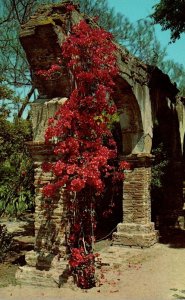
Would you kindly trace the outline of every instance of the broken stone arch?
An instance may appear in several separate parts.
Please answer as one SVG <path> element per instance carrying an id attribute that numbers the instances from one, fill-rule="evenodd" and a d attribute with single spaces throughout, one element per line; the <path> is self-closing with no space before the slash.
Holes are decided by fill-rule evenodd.
<path id="1" fill-rule="evenodd" d="M 121 204 L 117 203 L 118 207 L 122 209 L 122 216 L 120 216 L 120 212 L 117 210 L 117 219 L 120 223 L 117 227 L 117 232 L 113 234 L 113 238 L 114 244 L 129 246 L 147 247 L 152 245 L 157 241 L 157 236 L 154 225 L 151 221 L 150 185 L 151 177 L 151 167 L 152 157 L 151 153 L 152 141 L 152 123 L 145 121 L 145 114 L 142 114 L 143 106 L 142 106 L 146 99 L 149 100 L 149 89 L 145 86 L 140 86 L 136 83 L 120 76 L 116 81 L 116 87 L 114 95 L 114 101 L 117 107 L 120 121 L 120 133 L 117 139 L 118 144 L 121 139 L 121 147 L 118 146 L 119 158 L 124 160 L 129 161 L 132 169 L 127 173 L 121 189 L 119 185 L 119 193 L 122 195 Z M 148 112 L 148 117 L 151 121 L 151 106 Z M 119 195 L 116 200 L 120 202 Z M 107 227 L 113 229 L 113 223 L 111 227 Z M 146 128 L 146 122 L 148 126 Z"/>
<path id="2" fill-rule="evenodd" d="M 118 229 L 114 236 L 114 243 L 124 245 L 146 247 L 156 243 L 156 233 L 150 217 L 151 213 L 150 196 L 151 165 L 152 123 L 151 103 L 149 93 L 147 69 L 145 65 L 129 55 L 125 49 L 118 46 L 117 54 L 119 70 L 119 75 L 116 81 L 116 89 L 114 100 L 120 112 L 120 121 L 122 145 L 122 149 L 120 149 L 120 159 L 125 159 L 131 163 L 133 169 L 128 172 L 124 185 L 123 214 L 123 223 L 118 226 Z M 59 105 L 63 103 L 70 92 L 70 82 L 64 66 L 64 75 L 56 81 L 47 81 L 47 85 L 37 74 L 37 70 L 44 68 L 49 68 L 51 64 L 57 63 L 60 55 L 60 49 L 59 44 L 65 39 L 68 14 L 65 9 L 65 3 L 58 5 L 52 5 L 37 12 L 22 28 L 20 39 L 32 71 L 32 78 L 36 87 L 39 92 L 39 97 L 32 105 L 32 118 L 34 138 L 29 147 L 32 154 L 35 166 L 36 207 L 35 224 L 37 248 L 40 249 L 49 247 L 49 241 L 45 242 L 44 227 L 47 232 L 49 223 L 45 221 L 45 217 L 43 214 L 43 204 L 42 195 L 40 189 L 43 185 L 53 178 L 46 174 L 42 174 L 41 165 L 47 155 L 52 157 L 52 151 L 44 143 L 44 133 L 47 126 L 47 119 L 53 115 Z M 71 13 L 71 24 L 76 24 L 82 17 L 77 9 Z M 61 208 L 58 208 L 57 213 L 53 210 L 52 222 L 59 224 L 60 217 L 59 210 L 64 211 L 63 205 L 61 202 Z"/>
<path id="3" fill-rule="evenodd" d="M 150 67 L 133 57 L 122 47 L 118 46 L 117 55 L 119 70 L 119 76 L 116 80 L 116 89 L 114 100 L 120 113 L 120 121 L 122 146 L 119 152 L 121 160 L 129 161 L 132 167 L 126 174 L 124 185 L 122 220 L 117 227 L 117 231 L 113 235 L 113 243 L 117 245 L 140 247 L 151 247 L 157 240 L 157 233 L 151 220 L 151 200 L 150 196 L 151 176 L 151 165 L 154 158 L 151 154 L 154 122 L 158 110 L 167 110 L 169 101 L 175 112 L 175 98 L 178 90 L 170 81 L 168 77 L 155 67 Z M 35 251 L 27 254 L 26 261 L 34 274 L 37 282 L 37 270 L 49 269 L 53 264 L 57 269 L 58 263 L 55 259 L 55 250 L 60 249 L 61 257 L 65 255 L 64 238 L 64 229 L 61 225 L 65 223 L 65 191 L 61 191 L 60 200 L 55 199 L 51 204 L 52 208 L 48 219 L 43 209 L 45 202 L 41 193 L 42 186 L 53 179 L 51 174 L 43 173 L 41 166 L 45 159 L 53 155 L 52 148 L 44 143 L 44 134 L 48 118 L 52 116 L 60 105 L 64 103 L 69 96 L 71 88 L 69 79 L 64 66 L 64 76 L 56 81 L 43 82 L 37 75 L 37 70 L 49 68 L 53 64 L 57 64 L 61 51 L 59 46 L 66 35 L 66 27 L 69 23 L 69 17 L 65 7 L 68 2 L 60 4 L 43 7 L 21 28 L 20 39 L 32 71 L 32 79 L 39 93 L 38 99 L 31 106 L 31 111 L 33 130 L 33 140 L 28 145 L 34 162 L 35 174 L 35 234 L 36 238 Z M 82 16 L 77 7 L 70 15 L 70 24 L 75 24 L 81 20 Z M 182 109 L 182 132 L 185 128 L 185 113 L 180 103 L 180 115 Z M 20 275 L 23 281 L 25 276 L 23 271 Z M 179 137 L 176 129 L 176 140 Z M 60 266 L 59 274 L 61 274 L 62 266 Z M 174 153 L 179 154 L 175 149 Z"/>

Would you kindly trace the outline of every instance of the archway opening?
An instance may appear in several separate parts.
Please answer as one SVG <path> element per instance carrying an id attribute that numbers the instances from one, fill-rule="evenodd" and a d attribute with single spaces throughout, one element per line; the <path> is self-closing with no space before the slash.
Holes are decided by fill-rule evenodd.
<path id="1" fill-rule="evenodd" d="M 114 95 L 114 101 L 117 107 L 118 113 L 119 118 L 112 125 L 112 132 L 117 145 L 118 153 L 118 163 L 122 158 L 133 153 L 137 153 L 142 141 L 143 132 L 140 109 L 134 94 L 131 87 L 125 79 L 119 77 L 116 83 L 116 87 Z M 119 182 L 113 185 L 110 179 L 106 179 L 105 183 L 106 187 L 105 192 L 101 199 L 97 199 L 97 208 L 96 208 L 98 224 L 97 228 L 96 233 L 97 240 L 104 239 L 108 237 L 111 238 L 112 234 L 116 229 L 118 223 L 122 223 L 124 218 L 123 213 L 123 200 L 124 186 L 123 182 Z"/>

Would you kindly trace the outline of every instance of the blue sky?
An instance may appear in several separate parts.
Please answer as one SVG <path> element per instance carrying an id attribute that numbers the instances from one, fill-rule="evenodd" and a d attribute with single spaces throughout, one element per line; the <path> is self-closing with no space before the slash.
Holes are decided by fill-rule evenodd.
<path id="1" fill-rule="evenodd" d="M 114 8 L 116 12 L 119 12 L 126 16 L 130 21 L 134 23 L 138 21 L 140 19 L 145 18 L 152 13 L 153 9 L 152 8 L 155 4 L 159 3 L 159 0 L 108 0 L 109 6 Z M 161 43 L 164 46 L 168 46 L 167 51 L 168 55 L 167 59 L 172 59 L 177 62 L 184 65 L 185 68 L 185 34 L 183 34 L 180 40 L 178 40 L 174 43 L 169 44 L 170 40 L 170 31 L 162 31 L 160 25 L 156 25 L 156 34 L 158 39 Z"/>

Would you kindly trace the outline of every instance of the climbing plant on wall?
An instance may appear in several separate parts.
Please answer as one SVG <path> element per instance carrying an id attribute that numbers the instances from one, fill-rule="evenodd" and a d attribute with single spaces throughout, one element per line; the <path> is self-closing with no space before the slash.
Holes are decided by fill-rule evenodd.
<path id="1" fill-rule="evenodd" d="M 116 107 L 113 101 L 114 79 L 118 75 L 118 70 L 115 53 L 116 47 L 112 40 L 111 34 L 97 27 L 92 27 L 84 21 L 80 21 L 79 23 L 71 28 L 70 33 L 66 40 L 62 45 L 62 56 L 66 63 L 71 77 L 71 85 L 73 88 L 70 98 L 59 108 L 54 117 L 49 119 L 49 124 L 45 134 L 45 142 L 54 144 L 54 152 L 57 158 L 55 162 L 45 162 L 42 169 L 47 172 L 52 171 L 55 176 L 54 182 L 48 184 L 43 188 L 43 192 L 46 197 L 51 198 L 64 186 L 69 191 L 71 195 L 67 204 L 67 213 L 70 225 L 70 229 L 67 237 L 67 241 L 69 252 L 69 264 L 72 273 L 78 286 L 82 288 L 89 288 L 95 285 L 95 254 L 93 253 L 94 231 L 96 226 L 95 213 L 95 203 L 96 195 L 103 193 L 104 187 L 104 178 L 111 177 L 113 182 L 117 180 L 123 180 L 124 176 L 123 170 L 129 167 L 127 163 L 123 162 L 118 165 L 117 156 L 117 148 L 110 129 L 108 123 L 110 116 L 116 112 Z M 50 70 L 39 70 L 38 74 L 45 77 L 54 76 L 55 72 L 60 72 L 60 66 L 51 66 Z M 69 5 L 68 10 L 72 10 L 73 6 Z"/>

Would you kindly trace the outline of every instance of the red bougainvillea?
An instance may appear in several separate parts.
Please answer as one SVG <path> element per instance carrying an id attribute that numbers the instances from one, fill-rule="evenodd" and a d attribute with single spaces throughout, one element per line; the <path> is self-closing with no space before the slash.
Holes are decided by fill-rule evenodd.
<path id="1" fill-rule="evenodd" d="M 104 177 L 111 176 L 113 181 L 118 180 L 123 180 L 124 177 L 123 170 L 128 168 L 128 163 L 122 162 L 119 167 L 115 162 L 117 158 L 117 148 L 111 132 L 107 125 L 110 118 L 116 111 L 116 107 L 113 101 L 114 79 L 118 73 L 118 69 L 115 55 L 116 47 L 112 40 L 111 34 L 99 28 L 88 25 L 85 21 L 82 21 L 71 29 L 71 33 L 62 45 L 62 56 L 68 68 L 71 79 L 71 86 L 74 88 L 69 99 L 59 108 L 54 117 L 49 119 L 49 125 L 46 131 L 45 136 L 46 143 L 50 143 L 54 144 L 54 152 L 57 158 L 56 162 L 48 162 L 43 165 L 43 171 L 52 171 L 56 178 L 54 182 L 48 184 L 43 188 L 43 192 L 46 197 L 53 197 L 60 188 L 65 186 L 67 190 L 74 192 L 74 196 L 69 201 L 68 206 L 70 225 L 70 232 L 68 236 L 68 244 L 70 252 L 69 264 L 78 285 L 83 288 L 87 288 L 91 287 L 95 284 L 94 277 L 95 270 L 94 265 L 95 258 L 92 247 L 94 236 L 94 230 L 96 226 L 94 207 L 94 195 L 102 193 L 104 189 Z M 53 65 L 48 71 L 38 71 L 38 75 L 50 78 L 57 72 L 61 70 L 60 65 Z"/>

